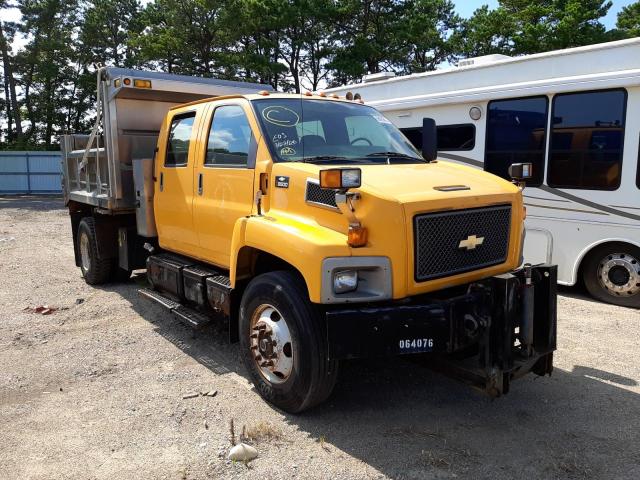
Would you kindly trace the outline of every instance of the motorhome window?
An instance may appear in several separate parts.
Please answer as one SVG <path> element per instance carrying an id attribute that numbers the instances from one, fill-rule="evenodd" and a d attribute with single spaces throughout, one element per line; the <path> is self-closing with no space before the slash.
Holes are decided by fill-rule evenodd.
<path id="1" fill-rule="evenodd" d="M 475 146 L 475 126 L 472 124 L 457 124 L 455 125 L 441 125 L 437 126 L 437 146 L 438 150 L 447 151 L 467 151 L 472 150 Z M 405 135 L 418 150 L 422 148 L 422 128 L 405 128 L 401 130 Z"/>
<path id="2" fill-rule="evenodd" d="M 402 128 L 401 131 L 406 137 L 418 150 L 422 150 L 422 128 Z"/>
<path id="3" fill-rule="evenodd" d="M 228 105 L 218 107 L 215 109 L 209 133 L 207 151 L 205 161 L 205 165 L 238 165 L 243 166 L 247 164 L 248 155 L 252 132 L 246 116 L 243 109 L 238 105 Z"/>
<path id="4" fill-rule="evenodd" d="M 585 92 L 556 95 L 553 100 L 551 137 L 549 157 L 548 184 L 553 187 L 601 190 L 614 190 L 619 187 L 621 178 L 626 96 L 626 91 L 621 89 Z"/>
<path id="5" fill-rule="evenodd" d="M 459 125 L 443 125 L 437 126 L 437 146 L 438 150 L 449 151 L 465 151 L 472 150 L 475 145 L 475 126 L 472 124 L 461 124 Z"/>
<path id="6" fill-rule="evenodd" d="M 164 166 L 185 166 L 188 162 L 188 155 L 191 136 L 195 115 L 195 111 L 191 113 L 174 117 L 172 120 L 169 132 Z"/>
<path id="7" fill-rule="evenodd" d="M 533 163 L 533 176 L 527 185 L 532 186 L 539 186 L 543 181 L 548 99 L 544 96 L 516 99 L 489 101 L 488 108 L 485 160 L 484 170 L 509 180 L 508 168 L 512 163 Z"/>

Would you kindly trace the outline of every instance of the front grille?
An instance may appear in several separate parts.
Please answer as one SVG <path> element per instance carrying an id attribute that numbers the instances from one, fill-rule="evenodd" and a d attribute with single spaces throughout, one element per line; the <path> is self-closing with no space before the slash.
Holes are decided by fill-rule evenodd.
<path id="1" fill-rule="evenodd" d="M 336 209 L 337 207 L 335 196 L 335 191 L 328 189 L 324 189 L 320 188 L 319 184 L 312 181 L 307 181 L 305 198 L 306 202 L 318 205 L 320 205 Z"/>
<path id="2" fill-rule="evenodd" d="M 415 257 L 415 281 L 424 281 L 480 269 L 505 262 L 508 253 L 511 213 L 511 205 L 498 206 L 416 215 L 414 219 Z M 476 246 L 473 250 L 459 246 L 464 240 L 466 247 L 474 243 L 474 238 Z"/>

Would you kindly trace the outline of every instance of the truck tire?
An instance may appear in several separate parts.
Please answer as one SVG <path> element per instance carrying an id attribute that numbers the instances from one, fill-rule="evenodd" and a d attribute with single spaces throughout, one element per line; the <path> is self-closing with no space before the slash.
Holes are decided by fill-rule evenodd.
<path id="1" fill-rule="evenodd" d="M 104 284 L 111 279 L 112 267 L 113 260 L 109 258 L 99 258 L 97 246 L 98 240 L 95 227 L 95 220 L 91 217 L 84 217 L 80 222 L 78 227 L 77 240 L 82 274 L 87 284 L 94 285 Z"/>
<path id="2" fill-rule="evenodd" d="M 640 248 L 624 243 L 610 243 L 597 247 L 591 251 L 585 261 L 583 272 L 583 278 L 586 288 L 593 297 L 601 301 L 621 306 L 640 308 Z"/>
<path id="3" fill-rule="evenodd" d="M 259 275 L 250 282 L 242 297 L 239 315 L 239 332 L 242 358 L 254 384 L 262 397 L 280 409 L 292 413 L 297 413 L 319 404 L 331 394 L 337 378 L 338 361 L 329 361 L 325 328 L 318 310 L 309 300 L 304 281 L 297 273 L 286 271 L 276 271 Z"/>

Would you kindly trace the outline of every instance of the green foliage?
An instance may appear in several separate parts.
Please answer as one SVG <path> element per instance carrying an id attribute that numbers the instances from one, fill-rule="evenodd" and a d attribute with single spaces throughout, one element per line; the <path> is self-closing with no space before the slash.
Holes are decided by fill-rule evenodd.
<path id="1" fill-rule="evenodd" d="M 471 57 L 494 54 L 510 54 L 513 49 L 513 39 L 516 28 L 514 20 L 504 9 L 491 10 L 485 5 L 475 11 L 470 19 L 463 21 L 461 30 L 456 34 L 458 45 L 458 51 L 465 57 Z"/>
<path id="2" fill-rule="evenodd" d="M 572 47 L 605 41 L 605 28 L 598 20 L 605 16 L 612 4 L 612 1 L 594 0 L 544 0 L 533 2 L 525 0 L 500 0 L 500 6 L 512 21 L 515 27 L 512 33 L 513 43 L 513 54 L 527 54 Z"/>
<path id="3" fill-rule="evenodd" d="M 153 0 L 144 4 L 137 0 L 0 0 L 0 10 L 16 6 L 23 16 L 19 24 L 0 22 L 0 148 L 50 148 L 64 131 L 86 131 L 92 122 L 96 64 L 159 70 L 181 74 L 253 81 L 272 85 L 279 90 L 296 92 L 360 80 L 367 73 L 390 71 L 405 74 L 428 71 L 466 57 L 497 53 L 521 55 L 640 35 L 640 1 L 624 8 L 619 15 L 617 29 L 607 32 L 600 21 L 612 5 L 610 0 L 500 0 L 498 8 L 479 7 L 468 20 L 456 15 L 454 0 Z M 19 48 L 14 51 L 15 39 L 21 39 Z"/>
<path id="4" fill-rule="evenodd" d="M 453 1 L 447 0 L 414 0 L 407 2 L 408 10 L 407 14 L 402 17 L 398 32 L 403 46 L 398 63 L 402 66 L 405 73 L 413 73 L 433 70 L 445 61 L 452 62 L 458 58 L 460 42 L 458 36 L 454 34 L 459 31 L 463 20 L 455 13 Z"/>
<path id="5" fill-rule="evenodd" d="M 134 58 L 134 50 L 129 42 L 129 38 L 140 34 L 145 25 L 141 18 L 141 8 L 138 0 L 91 0 L 86 5 L 83 12 L 83 18 L 79 26 L 78 49 L 88 63 L 92 61 L 99 61 L 107 65 L 126 67 L 131 67 L 135 65 Z"/>
<path id="6" fill-rule="evenodd" d="M 635 37 L 640 36 L 640 0 L 623 8 L 618 15 L 616 24 L 618 31 L 627 37 Z"/>

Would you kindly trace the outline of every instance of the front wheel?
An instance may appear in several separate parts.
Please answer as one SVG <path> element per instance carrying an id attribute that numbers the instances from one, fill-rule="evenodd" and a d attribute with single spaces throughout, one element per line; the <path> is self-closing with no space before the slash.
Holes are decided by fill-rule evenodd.
<path id="1" fill-rule="evenodd" d="M 583 278 L 587 289 L 593 297 L 604 302 L 622 306 L 640 308 L 640 248 L 625 243 L 610 243 L 595 248 L 588 256 L 583 271 Z"/>
<path id="2" fill-rule="evenodd" d="M 260 275 L 253 279 L 246 288 L 241 301 L 239 325 L 243 361 L 258 391 L 267 401 L 288 412 L 297 413 L 319 404 L 329 396 L 335 384 L 338 366 L 337 361 L 328 361 L 326 334 L 324 325 L 316 307 L 309 301 L 304 282 L 296 273 L 285 271 L 277 271 Z"/>

